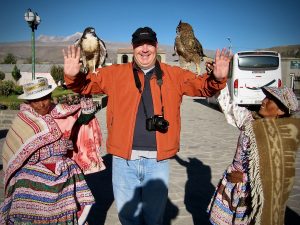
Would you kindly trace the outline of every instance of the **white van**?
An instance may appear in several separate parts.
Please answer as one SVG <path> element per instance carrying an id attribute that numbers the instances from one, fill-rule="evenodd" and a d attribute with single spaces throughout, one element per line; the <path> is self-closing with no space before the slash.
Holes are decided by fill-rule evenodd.
<path id="1" fill-rule="evenodd" d="M 231 65 L 228 82 L 228 86 L 231 94 L 232 99 L 239 105 L 257 105 L 261 103 L 265 96 L 260 88 L 270 86 L 282 87 L 281 57 L 279 53 L 272 51 L 242 51 L 234 54 Z"/>

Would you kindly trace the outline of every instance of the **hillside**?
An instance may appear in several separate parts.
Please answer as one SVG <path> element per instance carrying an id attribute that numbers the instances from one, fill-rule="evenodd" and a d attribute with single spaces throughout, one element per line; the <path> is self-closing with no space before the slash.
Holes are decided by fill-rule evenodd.
<path id="1" fill-rule="evenodd" d="M 266 50 L 276 51 L 279 52 L 281 55 L 281 57 L 295 57 L 300 58 L 300 45 L 290 45 L 286 46 L 281 46 L 269 48 L 263 49 Z"/>
<path id="2" fill-rule="evenodd" d="M 57 41 L 53 42 L 46 42 L 36 41 L 36 47 L 35 45 L 36 53 L 36 59 L 37 63 L 56 63 L 60 64 L 63 63 L 62 49 L 68 47 L 66 46 L 70 45 L 74 43 L 69 41 L 67 42 L 63 41 L 61 42 Z M 11 53 L 17 57 L 19 63 L 23 63 L 27 61 L 31 56 L 31 42 L 18 42 L 14 43 L 0 43 L 0 60 L 1 62 L 7 53 Z M 118 48 L 124 48 L 129 46 L 129 44 L 123 43 L 106 43 L 108 50 L 108 57 L 107 62 L 113 62 L 116 58 L 116 52 Z"/>
<path id="3" fill-rule="evenodd" d="M 43 64 L 62 64 L 63 62 L 62 49 L 74 43 L 77 39 L 81 37 L 82 33 L 78 32 L 73 34 L 65 37 L 52 36 L 40 35 L 36 40 L 36 63 Z M 8 53 L 12 53 L 17 59 L 19 63 L 27 63 L 29 58 L 31 59 L 31 41 L 23 41 L 25 42 L 4 43 L 0 43 L 0 63 L 3 59 Z M 300 45 L 290 45 L 286 46 L 281 46 L 263 49 L 266 50 L 270 50 L 277 51 L 281 53 L 282 57 L 300 57 Z M 116 56 L 118 48 L 131 48 L 131 43 L 117 43 L 105 41 L 106 46 L 108 50 L 108 57 L 106 62 L 111 63 L 116 63 Z M 166 62 L 173 62 L 178 60 L 178 56 L 172 56 L 173 52 L 174 54 L 173 46 L 165 45 L 159 45 L 159 48 L 166 52 Z M 214 50 L 209 50 L 205 49 L 204 52 L 208 57 L 214 57 Z"/>
<path id="4" fill-rule="evenodd" d="M 73 44 L 73 42 L 44 42 L 36 41 L 36 59 L 37 63 L 63 63 L 62 49 L 67 47 L 69 45 Z M 0 43 L 0 62 L 8 53 L 12 53 L 18 59 L 18 63 L 25 63 L 31 56 L 31 42 L 19 42 L 15 43 Z M 116 59 L 117 59 L 116 55 L 119 48 L 129 48 L 131 47 L 130 43 L 117 43 L 105 42 L 106 46 L 108 50 L 108 58 L 106 62 L 116 63 Z M 173 52 L 173 46 L 161 45 L 159 47 L 166 52 L 167 61 L 172 61 L 177 60 L 178 56 L 172 56 Z"/>
<path id="5" fill-rule="evenodd" d="M 52 63 L 59 64 L 63 63 L 62 49 L 74 43 L 76 39 L 81 37 L 82 33 L 78 32 L 74 34 L 66 37 L 48 36 L 43 35 L 39 36 L 36 40 L 36 63 Z M 3 59 L 8 53 L 12 53 L 17 59 L 19 63 L 26 63 L 31 57 L 31 42 L 29 41 L 24 42 L 4 43 L 0 43 L 0 63 Z M 108 58 L 106 62 L 115 63 L 117 58 L 116 56 L 118 48 L 131 48 L 131 43 L 117 43 L 105 41 L 106 46 L 108 50 Z M 167 62 L 173 62 L 178 60 L 178 56 L 172 56 L 173 52 L 174 54 L 173 46 L 165 45 L 159 45 L 159 48 L 166 52 L 166 58 Z M 214 57 L 214 51 L 210 50 L 204 50 L 205 54 L 210 57 Z"/>

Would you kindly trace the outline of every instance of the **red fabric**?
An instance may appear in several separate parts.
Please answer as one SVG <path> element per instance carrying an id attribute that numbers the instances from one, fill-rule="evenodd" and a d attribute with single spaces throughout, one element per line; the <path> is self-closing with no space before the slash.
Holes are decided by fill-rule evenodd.
<path id="1" fill-rule="evenodd" d="M 48 163 L 43 165 L 47 166 L 46 167 L 54 173 L 55 173 L 56 163 Z"/>

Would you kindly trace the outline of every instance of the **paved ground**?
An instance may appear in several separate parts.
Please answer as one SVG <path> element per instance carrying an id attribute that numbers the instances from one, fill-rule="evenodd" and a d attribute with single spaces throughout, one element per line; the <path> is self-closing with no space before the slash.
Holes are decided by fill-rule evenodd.
<path id="1" fill-rule="evenodd" d="M 216 186 L 225 168 L 231 163 L 235 149 L 238 135 L 238 130 L 227 124 L 222 113 L 215 109 L 207 106 L 206 101 L 202 99 L 185 97 L 183 101 L 182 112 L 181 149 L 176 158 L 171 160 L 171 169 L 169 195 L 164 225 L 208 225 L 205 211 Z M 111 157 L 105 153 L 105 149 L 103 149 L 103 158 L 105 159 L 108 169 L 100 173 L 87 176 L 87 181 L 94 184 L 90 186 L 93 191 L 98 190 L 95 196 L 99 203 L 93 209 L 91 215 L 90 224 L 105 225 L 119 225 L 119 223 L 113 199 L 111 183 Z M 300 150 L 297 154 L 295 185 L 288 201 L 288 205 L 286 217 L 287 219 L 286 225 L 299 224 L 300 206 Z M 105 121 L 105 109 L 97 114 L 97 116 L 101 122 L 102 129 L 104 136 L 106 136 Z M 1 201 L 3 194 L 3 188 L 0 188 Z M 4 176 L 1 170 L 0 175 Z"/>

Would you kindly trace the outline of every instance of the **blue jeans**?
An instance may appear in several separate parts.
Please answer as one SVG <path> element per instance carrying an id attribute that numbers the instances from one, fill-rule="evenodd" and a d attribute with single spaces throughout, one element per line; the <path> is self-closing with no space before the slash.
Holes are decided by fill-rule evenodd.
<path id="1" fill-rule="evenodd" d="M 112 174 L 113 190 L 118 212 L 119 218 L 122 225 L 138 225 L 142 224 L 153 225 L 161 225 L 163 222 L 163 217 L 168 195 L 169 167 L 169 160 L 157 161 L 156 159 L 140 158 L 136 160 L 127 160 L 113 156 Z"/>

